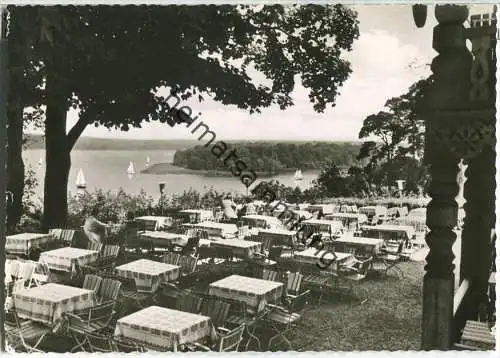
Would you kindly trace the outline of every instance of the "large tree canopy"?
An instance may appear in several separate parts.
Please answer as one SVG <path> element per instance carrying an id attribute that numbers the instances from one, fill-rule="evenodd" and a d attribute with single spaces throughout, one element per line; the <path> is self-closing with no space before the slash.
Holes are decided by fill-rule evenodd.
<path id="1" fill-rule="evenodd" d="M 350 65 L 342 56 L 342 52 L 351 50 L 352 43 L 358 36 L 356 13 L 342 5 L 321 6 L 317 5 L 295 6 L 211 6 L 101 6 L 11 7 L 11 18 L 22 30 L 22 39 L 13 33 L 12 40 L 24 44 L 31 60 L 29 71 L 35 71 L 37 75 L 32 77 L 30 88 L 42 87 L 44 93 L 39 103 L 46 105 L 45 127 L 46 143 L 46 169 L 44 197 L 44 226 L 49 227 L 64 225 L 67 214 L 67 186 L 70 164 L 69 154 L 77 139 L 88 125 L 104 126 L 124 130 L 140 126 L 143 121 L 157 120 L 163 122 L 169 120 L 165 100 L 156 90 L 164 86 L 179 88 L 184 99 L 194 95 L 207 95 L 224 104 L 232 104 L 252 112 L 276 103 L 283 109 L 293 104 L 290 94 L 294 87 L 295 76 L 299 74 L 315 110 L 321 112 L 329 105 L 334 105 L 339 88 L 351 72 Z M 79 109 L 79 120 L 71 129 L 66 128 L 66 114 L 70 106 Z M 256 82 L 253 75 L 257 70 L 265 79 L 262 83 Z"/>
<path id="2" fill-rule="evenodd" d="M 384 178 L 384 184 L 390 187 L 394 184 L 394 180 L 402 176 L 401 168 L 406 166 L 411 167 L 415 166 L 417 162 L 421 163 L 424 147 L 424 138 L 425 126 L 423 120 L 416 116 L 423 104 L 423 94 L 426 86 L 432 82 L 432 77 L 418 81 L 411 86 L 405 94 L 387 100 L 384 111 L 366 117 L 358 135 L 360 139 L 373 137 L 377 138 L 363 142 L 357 159 L 368 161 L 365 170 L 373 179 L 377 175 L 379 184 L 383 184 L 379 179 Z M 425 178 L 424 171 L 418 170 L 419 174 L 411 177 L 411 190 L 415 190 L 417 181 L 420 185 Z"/>

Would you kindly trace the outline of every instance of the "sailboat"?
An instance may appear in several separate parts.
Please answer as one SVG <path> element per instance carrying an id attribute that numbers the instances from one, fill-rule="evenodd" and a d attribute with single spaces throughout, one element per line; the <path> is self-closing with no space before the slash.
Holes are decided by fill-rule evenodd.
<path id="1" fill-rule="evenodd" d="M 303 180 L 303 178 L 302 173 L 300 169 L 297 169 L 295 173 L 294 178 L 295 181 L 299 181 Z"/>
<path id="2" fill-rule="evenodd" d="M 76 181 L 76 187 L 78 192 L 81 192 L 85 190 L 86 188 L 86 183 L 84 175 L 83 170 L 80 168 L 77 174 Z"/>
<path id="3" fill-rule="evenodd" d="M 146 159 L 146 163 L 145 167 L 148 168 L 150 164 L 150 158 L 148 155 Z"/>
<path id="4" fill-rule="evenodd" d="M 38 160 L 38 165 L 40 168 L 43 164 L 43 155 L 41 155 L 39 161 Z"/>
<path id="5" fill-rule="evenodd" d="M 129 179 L 133 179 L 132 178 L 135 173 L 135 168 L 133 162 L 131 161 L 127 170 L 127 175 Z"/>

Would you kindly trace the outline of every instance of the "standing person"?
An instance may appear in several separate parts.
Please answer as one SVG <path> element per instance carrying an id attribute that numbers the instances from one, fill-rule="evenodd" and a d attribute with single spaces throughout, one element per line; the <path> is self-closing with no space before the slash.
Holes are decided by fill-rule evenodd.
<path id="1" fill-rule="evenodd" d="M 107 234 L 107 226 L 95 218 L 95 210 L 91 216 L 86 219 L 83 228 L 86 235 L 89 240 L 90 241 L 104 244 Z"/>
<path id="2" fill-rule="evenodd" d="M 224 220 L 231 223 L 235 223 L 236 222 L 238 217 L 236 211 L 236 205 L 232 199 L 231 195 L 229 193 L 222 201 Z"/>

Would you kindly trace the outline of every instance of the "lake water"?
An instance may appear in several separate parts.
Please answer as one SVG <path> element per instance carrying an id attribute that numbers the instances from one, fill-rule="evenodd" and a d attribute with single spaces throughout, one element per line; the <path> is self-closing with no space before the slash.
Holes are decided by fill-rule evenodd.
<path id="1" fill-rule="evenodd" d="M 169 174 L 163 175 L 143 174 L 139 173 L 145 166 L 147 155 L 151 160 L 151 165 L 156 163 L 173 161 L 175 150 L 159 151 L 114 151 L 110 150 L 100 151 L 85 151 L 73 150 L 71 156 L 72 163 L 69 178 L 68 191 L 75 192 L 76 178 L 79 168 L 83 170 L 87 186 L 87 190 L 91 192 L 97 188 L 115 191 L 121 187 L 128 193 L 139 193 L 141 189 L 154 196 L 159 196 L 158 182 L 166 182 L 166 194 L 180 194 L 191 188 L 200 192 L 206 192 L 212 187 L 218 191 L 246 194 L 246 188 L 237 177 L 210 177 L 193 174 Z M 37 165 L 41 157 L 45 164 L 44 150 L 31 149 L 23 152 L 24 161 L 26 166 L 30 165 L 35 172 L 39 183 L 37 190 L 38 196 L 43 197 L 43 183 L 45 172 L 45 165 Z M 299 186 L 303 189 L 309 187 L 318 174 L 317 170 L 303 173 L 304 178 Z M 272 177 L 287 186 L 295 186 L 292 173 Z M 126 171 L 131 160 L 134 164 L 136 172 L 132 179 L 128 179 Z"/>

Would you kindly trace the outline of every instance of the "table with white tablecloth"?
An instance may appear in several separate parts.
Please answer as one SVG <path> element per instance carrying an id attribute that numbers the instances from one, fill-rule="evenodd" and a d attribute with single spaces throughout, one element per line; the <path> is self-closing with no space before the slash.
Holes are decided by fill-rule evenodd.
<path id="1" fill-rule="evenodd" d="M 184 234 L 179 234 L 170 232 L 156 231 L 146 231 L 140 234 L 140 239 L 153 245 L 162 246 L 174 246 L 172 245 L 184 246 L 188 243 L 188 236 Z"/>
<path id="2" fill-rule="evenodd" d="M 237 301 L 244 302 L 251 307 L 256 308 L 263 307 L 265 303 L 271 303 L 276 301 L 282 296 L 283 290 L 283 283 L 247 277 L 246 276 L 232 275 L 209 285 L 209 295 L 215 296 L 225 299 L 232 299 Z"/>
<path id="3" fill-rule="evenodd" d="M 179 345 L 198 341 L 211 336 L 213 329 L 210 317 L 156 306 L 151 306 L 117 320 L 114 336 L 118 339 L 126 342 L 131 341 L 141 343 L 148 346 L 158 347 L 165 350 L 170 350 L 177 351 Z"/>
<path id="4" fill-rule="evenodd" d="M 253 256 L 256 252 L 260 252 L 262 244 L 258 242 L 251 241 L 239 239 L 220 239 L 211 242 L 210 245 L 213 248 L 221 247 L 223 248 L 230 249 L 235 257 L 245 258 L 249 258 Z"/>
<path id="5" fill-rule="evenodd" d="M 21 234 L 11 235 L 6 237 L 5 249 L 7 253 L 15 254 L 28 255 L 30 250 L 34 248 L 39 248 L 44 245 L 56 239 L 51 234 L 29 233 L 19 233 Z"/>
<path id="6" fill-rule="evenodd" d="M 39 261 L 47 264 L 50 269 L 60 271 L 69 272 L 72 274 L 76 274 L 76 266 L 81 265 L 87 265 L 93 263 L 98 259 L 99 253 L 98 251 L 77 248 L 69 247 L 66 247 L 44 252 L 40 255 Z"/>
<path id="7" fill-rule="evenodd" d="M 160 262 L 158 262 L 146 259 L 141 259 L 116 267 L 115 271 L 117 275 L 126 279 L 131 279 L 135 280 L 137 290 L 143 292 L 156 292 L 161 282 L 175 281 L 180 276 L 180 266 L 172 265 Z"/>
<path id="8" fill-rule="evenodd" d="M 321 268 L 331 270 L 339 269 L 338 268 L 339 265 L 344 264 L 350 260 L 354 260 L 355 258 L 353 254 L 349 253 L 339 252 L 335 252 L 324 250 L 318 250 L 315 248 L 309 248 L 303 251 L 295 252 L 294 255 L 293 260 L 299 263 L 309 264 L 313 264 L 317 265 Z"/>
<path id="9" fill-rule="evenodd" d="M 158 230 L 166 228 L 172 225 L 172 218 L 170 217 L 158 216 L 141 216 L 143 217 L 138 217 L 134 219 L 137 222 L 141 222 L 145 224 L 146 226 L 150 227 L 154 227 L 155 230 Z"/>
<path id="10" fill-rule="evenodd" d="M 47 284 L 27 289 L 22 289 L 13 294 L 13 298 L 16 311 L 19 317 L 51 325 L 55 324 L 61 320 L 63 313 L 78 311 L 92 307 L 96 304 L 95 291 L 53 283 L 47 283 Z"/>
<path id="11" fill-rule="evenodd" d="M 360 237 L 348 236 L 344 236 L 328 243 L 330 247 L 331 245 L 336 251 L 352 253 L 351 251 L 358 252 L 363 256 L 375 255 L 379 254 L 384 244 L 384 240 L 380 239 Z"/>

